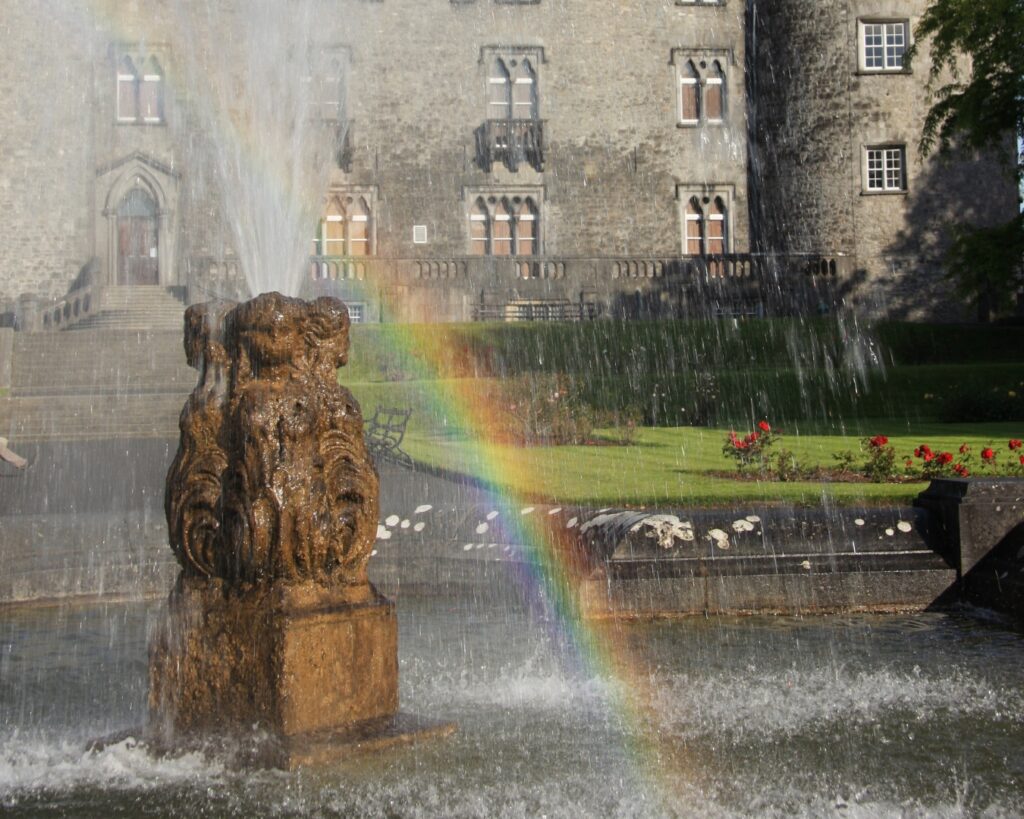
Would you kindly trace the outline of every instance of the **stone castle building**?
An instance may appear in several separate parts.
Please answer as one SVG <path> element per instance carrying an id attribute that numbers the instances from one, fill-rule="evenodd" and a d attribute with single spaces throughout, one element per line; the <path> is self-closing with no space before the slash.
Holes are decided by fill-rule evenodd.
<path id="1" fill-rule="evenodd" d="M 316 27 L 318 42 L 335 56 L 320 82 L 319 116 L 344 132 L 310 247 L 307 290 L 336 292 L 348 301 L 355 319 L 408 321 L 744 314 L 829 310 L 839 300 L 868 313 L 912 317 L 960 315 L 941 279 L 941 256 L 949 222 L 995 223 L 1010 218 L 1018 205 L 1013 182 L 993 157 L 951 161 L 922 156 L 917 147 L 928 102 L 926 52 L 910 67 L 903 56 L 926 0 L 336 0 Z M 44 14 L 36 0 L 7 0 L 0 23 L 6 44 L 0 70 L 0 311 L 27 330 L 77 325 L 155 288 L 191 302 L 242 291 L 237 251 L 224 227 L 225 200 L 208 183 L 208 132 L 195 114 L 204 89 L 183 81 L 185 49 L 173 16 L 192 0 L 100 0 L 60 3 Z"/>

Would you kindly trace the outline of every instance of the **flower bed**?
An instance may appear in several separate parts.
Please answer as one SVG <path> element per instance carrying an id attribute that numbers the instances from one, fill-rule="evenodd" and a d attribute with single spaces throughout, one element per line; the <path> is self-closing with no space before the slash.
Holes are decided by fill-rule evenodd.
<path id="1" fill-rule="evenodd" d="M 920 444 L 912 452 L 900 455 L 886 436 L 881 434 L 862 438 L 860 456 L 848 450 L 832 456 L 837 463 L 833 468 L 800 464 L 792 453 L 780 445 L 783 432 L 772 427 L 767 420 L 761 420 L 749 433 L 742 435 L 730 430 L 723 447 L 723 453 L 737 464 L 733 477 L 787 481 L 796 480 L 824 480 L 844 482 L 905 482 L 926 480 L 939 477 L 968 477 L 972 475 L 991 477 L 1024 477 L 1024 442 L 1017 438 L 1010 438 L 1005 447 L 990 443 L 975 454 L 970 445 L 964 443 L 954 452 L 934 449 L 927 443 Z"/>

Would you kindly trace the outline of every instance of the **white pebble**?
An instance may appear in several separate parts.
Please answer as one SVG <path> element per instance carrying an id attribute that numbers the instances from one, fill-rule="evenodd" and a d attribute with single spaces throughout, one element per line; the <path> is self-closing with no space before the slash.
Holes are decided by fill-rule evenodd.
<path id="1" fill-rule="evenodd" d="M 755 528 L 753 523 L 746 519 L 740 519 L 733 522 L 732 525 L 733 530 L 738 533 L 751 531 Z"/>
<path id="2" fill-rule="evenodd" d="M 761 522 L 761 518 L 756 515 L 749 515 L 744 519 L 747 521 L 755 524 Z"/>
<path id="3" fill-rule="evenodd" d="M 433 508 L 431 504 L 424 504 L 419 506 L 415 509 L 414 514 L 422 514 L 429 511 Z"/>
<path id="4" fill-rule="evenodd" d="M 480 523 L 475 530 L 477 534 L 483 534 L 487 532 L 490 526 L 486 523 Z"/>
<path id="5" fill-rule="evenodd" d="M 884 533 L 888 536 L 894 536 L 895 532 L 896 531 L 892 528 L 886 528 Z"/>
<path id="6" fill-rule="evenodd" d="M 422 532 L 425 527 L 425 522 L 417 522 L 413 527 L 414 532 Z"/>
<path id="7" fill-rule="evenodd" d="M 809 560 L 805 560 L 799 565 L 806 570 L 810 570 L 811 568 L 811 564 Z"/>
<path id="8" fill-rule="evenodd" d="M 385 519 L 385 523 L 388 527 L 392 527 L 398 524 L 400 519 L 398 515 L 391 515 Z"/>
<path id="9" fill-rule="evenodd" d="M 525 507 L 525 508 L 521 510 L 521 515 L 525 516 L 530 514 L 534 512 L 535 508 L 531 506 L 529 507 Z"/>
<path id="10" fill-rule="evenodd" d="M 386 540 L 392 538 L 392 533 L 385 527 L 378 524 L 377 539 L 382 540 Z"/>
<path id="11" fill-rule="evenodd" d="M 860 526 L 865 526 L 865 522 L 863 518 L 858 518 L 854 520 L 855 525 Z"/>
<path id="12" fill-rule="evenodd" d="M 568 520 L 566 524 L 566 528 L 570 529 L 575 527 L 578 522 L 578 517 L 573 517 Z"/>
<path id="13" fill-rule="evenodd" d="M 463 551 L 467 552 L 473 549 L 474 548 L 474 544 L 470 543 L 468 543 L 463 546 Z"/>
<path id="14" fill-rule="evenodd" d="M 549 516 L 550 515 L 554 515 L 562 511 L 562 507 L 556 507 L 548 511 Z"/>
<path id="15" fill-rule="evenodd" d="M 375 556 L 379 553 L 378 552 L 375 548 L 373 551 L 372 549 L 370 556 Z"/>
<path id="16" fill-rule="evenodd" d="M 400 528 L 404 529 L 408 529 L 410 525 L 410 520 L 408 519 L 403 519 L 400 524 Z"/>
<path id="17" fill-rule="evenodd" d="M 489 521 L 494 519 L 499 515 L 499 511 L 491 511 L 487 514 L 486 519 Z"/>
<path id="18" fill-rule="evenodd" d="M 896 528 L 901 532 L 908 533 L 912 531 L 913 527 L 911 523 L 904 521 L 899 521 Z"/>

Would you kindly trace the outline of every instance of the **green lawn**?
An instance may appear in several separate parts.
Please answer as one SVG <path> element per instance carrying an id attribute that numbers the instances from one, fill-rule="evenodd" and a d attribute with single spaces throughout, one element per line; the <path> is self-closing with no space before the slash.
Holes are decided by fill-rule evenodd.
<path id="1" fill-rule="evenodd" d="M 834 466 L 832 454 L 849 449 L 859 456 L 860 438 L 885 433 L 903 457 L 921 443 L 953 452 L 965 441 L 976 450 L 1024 434 L 1024 328 L 975 325 L 927 325 L 881 322 L 865 329 L 840 319 L 776 319 L 744 322 L 711 321 L 429 325 L 370 325 L 353 327 L 351 362 L 338 377 L 353 390 L 368 418 L 376 405 L 413 408 L 405 449 L 421 463 L 475 476 L 531 498 L 570 503 L 726 505 L 739 501 L 856 504 L 908 503 L 925 484 L 892 484 L 742 481 L 710 475 L 733 467 L 720 451 L 730 423 L 744 428 L 762 417 L 786 431 L 782 445 L 794 452 L 801 466 Z M 540 375 L 559 373 L 582 404 L 604 419 L 623 411 L 646 422 L 634 446 L 574 446 L 523 448 L 478 442 L 482 396 L 507 390 L 510 403 Z M 712 421 L 717 429 L 693 425 Z"/>
<path id="2" fill-rule="evenodd" d="M 404 447 L 417 461 L 489 481 L 527 498 L 565 503 L 648 505 L 660 504 L 714 506 L 734 505 L 737 501 L 813 504 L 906 504 L 925 487 L 925 483 L 894 484 L 738 481 L 712 476 L 708 472 L 730 469 L 731 463 L 720 451 L 728 429 L 678 428 L 642 428 L 634 446 L 565 446 L 524 448 L 475 442 L 457 435 L 444 436 L 435 432 L 411 432 Z M 787 434 L 782 443 L 804 464 L 832 465 L 832 454 L 848 449 L 858 453 L 861 434 L 887 434 L 901 456 L 925 441 L 936 450 L 954 450 L 965 441 L 977 450 L 989 443 L 1004 444 L 1009 437 L 1022 435 L 1024 424 L 990 424 L 978 425 L 915 424 L 911 431 L 904 420 L 874 419 L 861 429 L 844 434 Z"/>

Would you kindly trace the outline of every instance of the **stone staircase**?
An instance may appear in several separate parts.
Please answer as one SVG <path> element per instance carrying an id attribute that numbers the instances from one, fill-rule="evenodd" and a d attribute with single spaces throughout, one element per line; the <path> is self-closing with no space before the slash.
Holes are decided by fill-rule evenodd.
<path id="1" fill-rule="evenodd" d="M 166 288 L 150 286 L 118 286 L 103 288 L 103 306 L 101 310 L 83 319 L 69 329 L 74 330 L 108 329 L 144 331 L 180 330 L 182 326 L 184 307 L 183 303 Z"/>
<path id="2" fill-rule="evenodd" d="M 14 445 L 26 441 L 177 437 L 177 420 L 187 396 L 195 384 L 196 374 L 185 362 L 182 341 L 182 318 L 179 310 L 176 329 L 88 329 L 51 333 L 14 333 L 11 345 L 9 393 L 0 399 L 0 436 L 8 437 Z"/>

